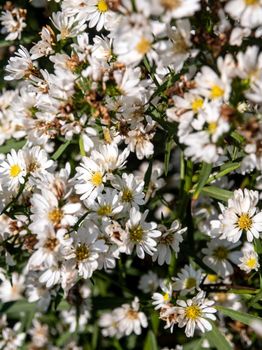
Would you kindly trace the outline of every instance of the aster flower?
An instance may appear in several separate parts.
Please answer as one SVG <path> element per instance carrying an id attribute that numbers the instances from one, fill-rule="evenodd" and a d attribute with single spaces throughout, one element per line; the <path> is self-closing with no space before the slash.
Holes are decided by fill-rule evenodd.
<path id="1" fill-rule="evenodd" d="M 26 170 L 26 166 L 23 154 L 23 153 L 20 149 L 17 153 L 13 148 L 10 153 L 7 154 L 6 159 L 6 160 L 1 163 L 0 168 L 0 173 L 1 183 L 3 187 L 8 189 L 10 191 L 17 191 L 20 184 L 22 184 L 25 182 Z"/>
<path id="2" fill-rule="evenodd" d="M 260 0 L 231 0 L 226 4 L 225 9 L 230 15 L 233 19 L 240 20 L 241 26 L 246 27 L 253 28 L 258 26 L 262 24 L 262 1 Z"/>
<path id="3" fill-rule="evenodd" d="M 37 70 L 33 63 L 29 53 L 27 49 L 21 45 L 20 44 L 20 48 L 17 50 L 19 51 L 15 53 L 15 56 L 10 58 L 6 67 L 6 70 L 9 74 L 4 77 L 5 80 L 18 80 L 24 78 L 28 78 L 32 75 L 36 74 Z"/>
<path id="4" fill-rule="evenodd" d="M 172 278 L 173 282 L 174 281 L 173 285 L 173 289 L 176 291 L 180 291 L 181 296 L 182 295 L 186 295 L 186 294 L 199 289 L 199 286 L 202 279 L 203 275 L 201 270 L 196 270 L 190 265 L 184 265 L 186 266 L 180 270 L 182 271 L 178 273 L 178 277 Z"/>

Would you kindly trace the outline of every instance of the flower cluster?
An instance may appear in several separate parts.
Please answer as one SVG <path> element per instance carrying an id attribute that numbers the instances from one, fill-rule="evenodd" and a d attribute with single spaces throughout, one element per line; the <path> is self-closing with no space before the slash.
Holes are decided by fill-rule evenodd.
<path id="1" fill-rule="evenodd" d="M 22 0 L 16 3 L 8 1 L 0 8 L 0 56 L 3 62 L 0 101 L 0 327 L 0 348 L 9 350 L 22 349 L 91 349 L 173 349 L 214 348 L 221 350 L 233 348 L 261 349 L 261 303 L 262 209 L 261 205 L 262 173 L 262 0 L 256 0 L 77 0 Z"/>

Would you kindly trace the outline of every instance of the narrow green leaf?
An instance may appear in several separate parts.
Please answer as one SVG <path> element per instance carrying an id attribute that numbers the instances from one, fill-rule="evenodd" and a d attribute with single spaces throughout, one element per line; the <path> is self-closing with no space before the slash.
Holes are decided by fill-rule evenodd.
<path id="1" fill-rule="evenodd" d="M 216 306 L 216 309 L 225 315 L 229 317 L 234 320 L 241 322 L 247 325 L 251 325 L 249 324 L 253 321 L 258 321 L 262 322 L 262 318 L 259 317 L 254 315 L 242 312 L 237 311 L 221 306 Z"/>
<path id="2" fill-rule="evenodd" d="M 237 132 L 235 131 L 233 131 L 230 135 L 231 137 L 239 143 L 243 143 L 245 140 L 245 138 Z"/>
<path id="3" fill-rule="evenodd" d="M 61 145 L 60 146 L 52 156 L 51 158 L 54 160 L 57 160 L 64 152 L 69 145 L 71 141 L 69 140 L 66 141 L 66 142 Z"/>
<path id="4" fill-rule="evenodd" d="M 202 350 L 202 348 L 203 338 L 199 338 L 201 339 L 194 340 L 185 344 L 184 346 L 183 344 L 183 350 Z"/>
<path id="5" fill-rule="evenodd" d="M 207 184 L 209 184 L 214 181 L 232 172 L 240 167 L 240 163 L 237 163 L 231 162 L 226 164 L 221 167 L 219 172 L 217 174 L 213 175 L 208 179 Z"/>
<path id="6" fill-rule="evenodd" d="M 83 138 L 81 135 L 79 138 L 79 147 L 81 156 L 86 156 L 86 153 L 84 147 L 84 143 Z"/>
<path id="7" fill-rule="evenodd" d="M 230 344 L 225 337 L 216 326 L 212 321 L 212 329 L 211 331 L 206 333 L 206 338 L 209 342 L 211 346 L 216 348 L 218 350 L 233 350 L 232 346 Z"/>
<path id="8" fill-rule="evenodd" d="M 232 192 L 227 190 L 221 189 L 217 187 L 213 186 L 207 186 L 202 189 L 201 193 L 210 197 L 213 198 L 223 201 L 227 202 L 229 198 L 231 198 L 233 194 L 232 193 Z"/>
<path id="9" fill-rule="evenodd" d="M 202 168 L 199 175 L 199 181 L 197 184 L 195 191 L 193 195 L 193 199 L 197 199 L 202 189 L 205 185 L 206 184 L 212 170 L 212 164 L 206 163 L 204 162 L 202 166 Z"/>
<path id="10" fill-rule="evenodd" d="M 165 176 L 167 176 L 169 168 L 170 157 L 171 151 L 173 145 L 173 141 L 172 137 L 169 137 L 166 142 L 165 146 L 165 150 L 164 165 L 164 172 Z"/>
<path id="11" fill-rule="evenodd" d="M 251 300 L 249 303 L 249 307 L 250 307 L 254 306 L 257 302 L 262 300 L 262 290 L 260 290 Z"/>
<path id="12" fill-rule="evenodd" d="M 143 350 L 158 350 L 157 341 L 155 336 L 152 330 L 149 330 L 147 334 L 147 335 L 144 345 Z"/>
<path id="13" fill-rule="evenodd" d="M 25 145 L 26 141 L 27 140 L 22 140 L 18 141 L 14 140 L 8 140 L 4 145 L 0 146 L 0 153 L 4 154 L 9 153 L 11 149 L 15 149 L 16 150 L 20 149 Z"/>

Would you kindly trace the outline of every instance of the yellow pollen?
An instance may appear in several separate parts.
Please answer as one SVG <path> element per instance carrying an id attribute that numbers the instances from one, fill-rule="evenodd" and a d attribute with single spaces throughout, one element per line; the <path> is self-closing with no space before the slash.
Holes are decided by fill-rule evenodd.
<path id="1" fill-rule="evenodd" d="M 223 246 L 221 246 L 215 249 L 213 254 L 215 258 L 216 257 L 219 260 L 223 260 L 227 259 L 228 255 L 228 250 Z"/>
<path id="2" fill-rule="evenodd" d="M 196 305 L 192 305 L 185 308 L 185 316 L 189 319 L 195 320 L 201 316 L 202 312 L 200 308 Z"/>
<path id="3" fill-rule="evenodd" d="M 217 122 L 210 122 L 208 125 L 208 131 L 210 134 L 214 134 L 217 129 Z"/>
<path id="4" fill-rule="evenodd" d="M 10 176 L 13 177 L 17 177 L 20 173 L 22 170 L 19 165 L 15 164 L 16 165 L 12 165 L 10 168 Z"/>
<path id="5" fill-rule="evenodd" d="M 136 242 L 140 242 L 142 239 L 144 233 L 142 228 L 139 224 L 138 226 L 133 227 L 129 229 L 130 240 Z"/>
<path id="6" fill-rule="evenodd" d="M 198 112 L 202 107 L 204 102 L 203 101 L 201 98 L 199 98 L 195 99 L 191 104 L 191 107 L 194 112 Z"/>
<path id="7" fill-rule="evenodd" d="M 143 37 L 141 39 L 136 46 L 136 50 L 141 54 L 144 55 L 150 50 L 151 46 L 151 44 L 149 40 Z"/>
<path id="8" fill-rule="evenodd" d="M 216 282 L 218 280 L 218 276 L 214 274 L 208 274 L 207 277 L 208 281 L 212 283 Z"/>
<path id="9" fill-rule="evenodd" d="M 170 300 L 169 294 L 167 293 L 166 292 L 163 296 L 164 301 L 166 302 Z"/>
<path id="10" fill-rule="evenodd" d="M 86 245 L 83 244 L 79 245 L 76 249 L 76 260 L 78 261 L 82 261 L 88 258 L 90 254 L 89 253 L 88 247 Z"/>
<path id="11" fill-rule="evenodd" d="M 196 279 L 191 277 L 190 277 L 186 279 L 185 283 L 185 287 L 186 289 L 190 289 L 196 286 Z"/>
<path id="12" fill-rule="evenodd" d="M 98 11 L 102 13 L 107 12 L 108 10 L 108 6 L 105 0 L 99 0 L 97 4 Z"/>
<path id="13" fill-rule="evenodd" d="M 112 140 L 109 129 L 108 128 L 103 130 L 104 139 L 106 143 L 111 144 L 112 142 Z"/>
<path id="14" fill-rule="evenodd" d="M 101 172 L 94 172 L 92 175 L 91 179 L 91 183 L 95 186 L 97 187 L 101 185 L 103 181 L 103 176 Z"/>
<path id="15" fill-rule="evenodd" d="M 61 209 L 57 208 L 56 208 L 52 210 L 48 213 L 48 219 L 55 225 L 59 225 L 61 220 L 63 216 L 63 213 Z"/>
<path id="16" fill-rule="evenodd" d="M 122 201 L 125 202 L 131 202 L 133 198 L 133 195 L 131 190 L 127 188 L 124 188 L 122 196 Z"/>
<path id="17" fill-rule="evenodd" d="M 252 269 L 256 268 L 257 262 L 256 258 L 252 257 L 246 261 L 246 266 L 251 269 Z"/>
<path id="18" fill-rule="evenodd" d="M 245 213 L 243 214 L 239 217 L 239 218 L 237 222 L 238 227 L 242 230 L 249 230 L 251 228 L 252 224 L 252 220 L 249 216 L 249 215 Z"/>
<path id="19" fill-rule="evenodd" d="M 213 85 L 211 89 L 211 97 L 212 99 L 216 99 L 222 97 L 224 94 L 224 88 L 223 90 L 220 86 L 216 85 Z"/>
<path id="20" fill-rule="evenodd" d="M 249 6 L 255 5 L 259 3 L 259 0 L 244 0 L 246 5 Z"/>
<path id="21" fill-rule="evenodd" d="M 97 211 L 98 215 L 105 216 L 107 216 L 111 214 L 112 212 L 112 207 L 109 205 L 103 205 L 105 206 L 101 206 Z"/>

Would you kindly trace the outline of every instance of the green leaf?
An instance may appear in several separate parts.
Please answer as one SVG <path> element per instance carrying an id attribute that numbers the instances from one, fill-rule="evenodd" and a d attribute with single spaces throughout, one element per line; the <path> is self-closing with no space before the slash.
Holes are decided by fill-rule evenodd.
<path id="1" fill-rule="evenodd" d="M 20 149 L 26 144 L 26 140 L 17 141 L 13 140 L 8 140 L 4 145 L 0 146 L 0 153 L 4 154 L 9 153 L 11 149 L 15 149 L 16 150 Z"/>
<path id="2" fill-rule="evenodd" d="M 80 135 L 79 140 L 79 147 L 81 156 L 86 156 L 86 153 L 84 147 L 84 143 L 82 135 Z"/>
<path id="3" fill-rule="evenodd" d="M 209 184 L 214 181 L 232 172 L 240 167 L 240 163 L 237 163 L 231 162 L 226 164 L 225 163 L 222 167 L 221 165 L 220 171 L 217 174 L 213 175 L 208 179 L 207 184 Z"/>
<path id="4" fill-rule="evenodd" d="M 164 165 L 164 172 L 165 176 L 167 176 L 169 168 L 170 156 L 173 144 L 173 138 L 171 137 L 169 137 L 166 142 L 165 146 L 165 150 Z"/>
<path id="5" fill-rule="evenodd" d="M 60 146 L 52 156 L 51 158 L 54 160 L 57 160 L 64 152 L 69 145 L 71 141 L 69 140 L 66 141 L 66 142 L 61 145 Z"/>
<path id="6" fill-rule="evenodd" d="M 253 321 L 258 321 L 262 322 L 262 318 L 259 317 L 254 315 L 242 312 L 237 311 L 221 306 L 216 306 L 216 309 L 225 315 L 229 317 L 234 320 L 241 322 L 247 325 L 251 325 L 249 324 Z"/>
<path id="7" fill-rule="evenodd" d="M 233 131 L 230 135 L 231 137 L 239 143 L 243 143 L 245 140 L 245 138 L 237 132 L 235 131 Z"/>
<path id="8" fill-rule="evenodd" d="M 227 190 L 221 189 L 217 187 L 213 186 L 207 186 L 202 189 L 201 193 L 208 196 L 212 198 L 218 199 L 218 200 L 227 202 L 229 198 L 231 198 L 233 194 L 232 193 L 232 192 Z"/>
<path id="9" fill-rule="evenodd" d="M 250 307 L 254 306 L 257 302 L 262 300 L 262 290 L 260 290 L 251 300 L 249 303 L 249 307 Z"/>
<path id="10" fill-rule="evenodd" d="M 147 334 L 147 335 L 144 345 L 143 350 L 158 350 L 157 341 L 155 336 L 152 330 L 149 330 Z"/>
<path id="11" fill-rule="evenodd" d="M 195 191 L 193 195 L 193 199 L 197 199 L 202 189 L 205 185 L 206 184 L 210 174 L 212 170 L 212 164 L 206 163 L 204 162 L 202 166 L 202 168 L 199 175 L 199 181 L 197 184 Z"/>
<path id="12" fill-rule="evenodd" d="M 26 314 L 37 311 L 36 310 L 36 304 L 34 303 L 30 303 L 26 300 L 19 300 L 15 302 L 5 303 L 1 308 L 1 313 L 6 313 L 8 317 L 16 319 L 19 318 L 21 313 L 25 313 Z"/>
<path id="13" fill-rule="evenodd" d="M 205 336 L 208 341 L 212 347 L 214 347 L 218 350 L 233 350 L 232 346 L 230 344 L 225 337 L 216 326 L 212 321 L 212 329 L 211 331 L 206 333 Z"/>

